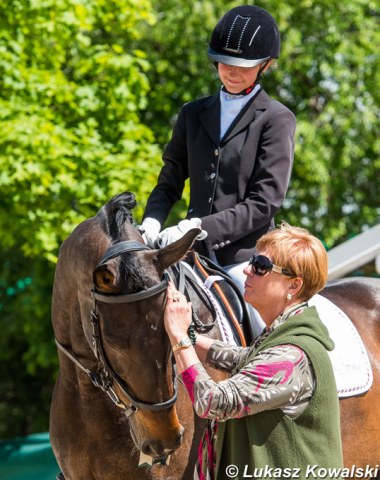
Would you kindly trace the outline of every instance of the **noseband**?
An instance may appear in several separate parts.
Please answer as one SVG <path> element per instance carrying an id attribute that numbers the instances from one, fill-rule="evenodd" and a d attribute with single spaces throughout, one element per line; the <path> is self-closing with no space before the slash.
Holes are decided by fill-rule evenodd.
<path id="1" fill-rule="evenodd" d="M 140 409 L 142 410 L 157 411 L 167 409 L 173 406 L 177 398 L 177 383 L 173 363 L 172 379 L 173 377 L 173 395 L 168 401 L 155 403 L 145 402 L 137 399 L 130 393 L 126 384 L 120 378 L 109 364 L 104 353 L 97 311 L 97 302 L 112 304 L 119 304 L 137 302 L 154 296 L 165 291 L 168 287 L 169 275 L 165 272 L 163 280 L 158 284 L 137 293 L 125 293 L 113 295 L 100 293 L 92 289 L 92 296 L 94 300 L 94 307 L 91 311 L 91 317 L 94 354 L 101 364 L 102 368 L 100 373 L 92 372 L 86 368 L 61 344 L 56 340 L 57 347 L 80 368 L 88 375 L 94 385 L 102 389 L 118 407 L 125 409 L 127 417 L 131 415 Z M 151 249 L 149 247 L 136 241 L 123 241 L 110 247 L 100 261 L 98 265 L 102 265 L 111 259 L 119 256 L 124 253 Z M 118 397 L 112 386 L 114 381 L 131 404 L 126 406 Z"/>

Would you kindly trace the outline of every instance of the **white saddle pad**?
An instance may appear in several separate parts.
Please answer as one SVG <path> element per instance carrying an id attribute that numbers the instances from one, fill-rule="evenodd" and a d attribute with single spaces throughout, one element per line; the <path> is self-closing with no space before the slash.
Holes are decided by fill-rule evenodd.
<path id="1" fill-rule="evenodd" d="M 340 398 L 354 396 L 362 394 L 369 390 L 373 382 L 373 377 L 372 370 L 365 346 L 356 328 L 346 314 L 339 308 L 329 300 L 320 295 L 315 295 L 308 303 L 316 307 L 322 321 L 328 329 L 330 336 L 335 344 L 335 349 L 331 352 L 329 352 L 336 380 L 338 392 Z"/>

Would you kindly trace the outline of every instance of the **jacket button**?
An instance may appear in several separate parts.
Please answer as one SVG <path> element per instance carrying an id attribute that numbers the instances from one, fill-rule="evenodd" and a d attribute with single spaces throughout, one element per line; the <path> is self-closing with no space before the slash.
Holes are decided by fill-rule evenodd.
<path id="1" fill-rule="evenodd" d="M 215 250 L 219 249 L 219 244 L 215 244 L 214 247 Z"/>
<path id="2" fill-rule="evenodd" d="M 226 246 L 230 244 L 232 242 L 230 240 L 226 240 L 225 244 Z"/>
<path id="3" fill-rule="evenodd" d="M 220 155 L 219 154 L 219 149 L 215 149 L 214 154 L 216 156 Z"/>
<path id="4" fill-rule="evenodd" d="M 212 201 L 212 197 L 211 196 L 208 200 L 209 205 Z"/>
<path id="5" fill-rule="evenodd" d="M 212 173 L 210 176 L 210 180 L 212 180 L 216 177 L 216 173 Z"/>
<path id="6" fill-rule="evenodd" d="M 225 246 L 225 242 L 222 242 L 218 245 L 222 248 Z"/>

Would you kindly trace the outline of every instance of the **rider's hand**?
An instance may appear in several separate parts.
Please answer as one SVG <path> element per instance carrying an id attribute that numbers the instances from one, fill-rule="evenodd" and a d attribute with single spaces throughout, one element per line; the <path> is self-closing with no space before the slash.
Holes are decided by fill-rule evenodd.
<path id="1" fill-rule="evenodd" d="M 193 218 L 191 219 L 187 219 L 180 221 L 178 225 L 164 229 L 158 236 L 157 241 L 160 247 L 164 247 L 178 240 L 184 236 L 189 230 L 196 228 L 201 229 L 201 225 L 202 223 L 200 218 Z M 203 229 L 200 234 L 196 238 L 196 240 L 204 240 L 207 236 L 207 232 Z"/>
<path id="2" fill-rule="evenodd" d="M 155 248 L 155 243 L 157 239 L 161 229 L 161 225 L 159 221 L 151 217 L 148 217 L 143 220 L 142 225 L 138 227 L 138 228 L 142 234 L 143 239 L 146 245 L 151 246 L 149 247 Z"/>

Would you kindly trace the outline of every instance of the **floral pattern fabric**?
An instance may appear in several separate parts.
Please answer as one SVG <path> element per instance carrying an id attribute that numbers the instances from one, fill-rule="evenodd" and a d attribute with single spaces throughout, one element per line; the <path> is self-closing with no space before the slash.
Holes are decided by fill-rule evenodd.
<path id="1" fill-rule="evenodd" d="M 200 417 L 224 421 L 234 418 L 239 418 L 266 410 L 280 408 L 285 414 L 295 417 L 301 414 L 308 404 L 314 389 L 314 375 L 307 357 L 301 349 L 291 344 L 282 345 L 260 351 L 252 360 L 245 362 L 252 348 L 235 347 L 216 340 L 208 352 L 207 363 L 211 366 L 232 374 L 238 364 L 245 364 L 237 373 L 224 381 L 214 382 L 200 362 L 190 367 L 181 374 L 181 379 L 189 394 L 196 412 Z M 253 348 L 257 347 L 281 322 L 280 318 L 273 326 L 271 330 L 263 334 L 255 341 Z"/>

